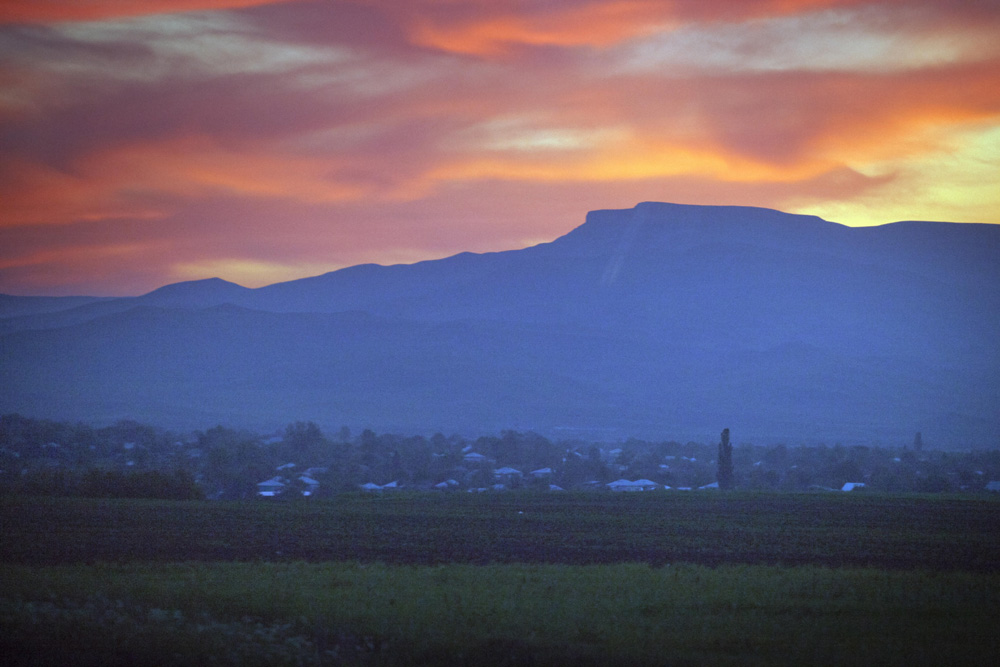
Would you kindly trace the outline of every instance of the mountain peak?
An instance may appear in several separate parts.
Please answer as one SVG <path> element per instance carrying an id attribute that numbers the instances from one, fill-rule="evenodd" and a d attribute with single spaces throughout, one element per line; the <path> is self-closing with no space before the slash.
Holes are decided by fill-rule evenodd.
<path id="1" fill-rule="evenodd" d="M 693 205 L 646 201 L 628 209 L 605 209 L 592 211 L 587 214 L 585 223 L 554 242 L 579 253 L 622 252 L 625 247 L 653 247 L 684 250 L 696 245 L 719 242 L 784 247 L 790 244 L 810 243 L 848 228 L 815 216 L 785 213 L 777 210 L 757 207 Z"/>
<path id="2" fill-rule="evenodd" d="M 240 285 L 231 282 L 218 277 L 210 277 L 210 278 L 190 280 L 167 284 L 148 293 L 142 296 L 148 296 L 159 293 L 184 290 L 204 288 L 206 287 L 217 288 L 235 287 L 243 289 Z"/>
<path id="3" fill-rule="evenodd" d="M 790 224 L 803 226 L 836 225 L 816 216 L 788 213 L 778 210 L 760 207 L 716 205 L 694 205 L 663 202 L 646 201 L 636 204 L 632 209 L 605 209 L 588 212 L 586 224 L 593 222 L 599 224 L 608 220 L 624 221 L 634 224 L 652 224 L 679 226 L 695 226 L 703 231 L 716 229 L 730 233 L 736 228 L 786 226 Z"/>
<path id="4" fill-rule="evenodd" d="M 180 282 L 166 285 L 144 295 L 138 298 L 146 305 L 167 306 L 177 305 L 202 307 L 228 303 L 243 296 L 249 289 L 217 277 L 205 279 Z"/>

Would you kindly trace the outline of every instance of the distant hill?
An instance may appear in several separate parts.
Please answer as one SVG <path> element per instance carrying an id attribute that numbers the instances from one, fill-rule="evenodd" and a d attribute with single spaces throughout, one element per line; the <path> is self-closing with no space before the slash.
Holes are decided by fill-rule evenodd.
<path id="1" fill-rule="evenodd" d="M 742 441 L 903 445 L 919 430 L 930 447 L 1000 447 L 1000 226 L 906 221 L 860 229 L 766 209 L 643 203 L 632 209 L 590 212 L 584 224 L 550 243 L 508 252 L 462 255 L 409 265 L 365 265 L 252 290 L 216 279 L 167 286 L 140 297 L 95 300 L 56 308 L 0 298 L 0 412 L 100 421 L 129 417 L 177 427 L 204 427 L 214 422 L 265 428 L 305 418 L 326 426 L 421 432 L 495 433 L 506 428 L 589 438 L 653 437 L 706 440 L 728 426 Z"/>
<path id="2" fill-rule="evenodd" d="M 70 297 L 34 297 L 0 294 L 0 319 L 35 315 L 63 311 L 106 300 L 106 298 L 82 296 Z"/>

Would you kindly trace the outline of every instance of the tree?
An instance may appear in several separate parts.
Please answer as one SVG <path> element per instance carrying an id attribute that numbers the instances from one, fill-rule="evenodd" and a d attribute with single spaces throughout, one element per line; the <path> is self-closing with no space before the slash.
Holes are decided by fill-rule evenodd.
<path id="1" fill-rule="evenodd" d="M 734 483 L 732 457 L 732 448 L 729 437 L 729 429 L 727 428 L 722 431 L 721 438 L 718 448 L 718 455 L 717 459 L 718 469 L 717 479 L 720 489 L 731 489 Z"/>
<path id="2" fill-rule="evenodd" d="M 284 437 L 284 443 L 295 456 L 315 456 L 321 451 L 325 442 L 325 438 L 320 429 L 314 422 L 299 422 L 286 426 Z"/>
<path id="3" fill-rule="evenodd" d="M 378 440 L 376 434 L 370 429 L 365 429 L 360 436 L 358 449 L 361 457 L 362 464 L 371 467 L 376 464 L 378 456 Z"/>

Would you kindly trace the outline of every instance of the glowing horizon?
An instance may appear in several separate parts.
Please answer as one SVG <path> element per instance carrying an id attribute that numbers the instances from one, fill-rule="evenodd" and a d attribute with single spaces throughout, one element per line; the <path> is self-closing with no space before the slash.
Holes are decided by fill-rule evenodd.
<path id="1" fill-rule="evenodd" d="M 760 206 L 861 226 L 912 219 L 1000 223 L 1000 3 L 848 0 L 574 0 L 538 4 L 497 0 L 349 0 L 326 2 L 250 0 L 89 0 L 15 0 L 0 6 L 0 294 L 141 294 L 168 283 L 216 276 L 251 288 L 367 262 L 395 263 L 522 247 L 553 239 L 582 223 L 588 210 L 631 207 L 641 201 Z"/>

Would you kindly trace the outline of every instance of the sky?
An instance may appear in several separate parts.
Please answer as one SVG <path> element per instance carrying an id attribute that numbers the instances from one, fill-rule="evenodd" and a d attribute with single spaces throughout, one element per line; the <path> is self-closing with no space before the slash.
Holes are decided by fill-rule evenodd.
<path id="1" fill-rule="evenodd" d="M 912 219 L 1000 223 L 1000 0 L 5 0 L 0 6 L 0 293 L 23 295 L 137 295 L 170 283 L 217 276 L 250 287 L 315 275 L 361 263 L 407 263 L 468 252 L 498 251 L 549 241 L 582 224 L 588 210 L 631 207 L 640 201 L 763 206 L 856 226 Z"/>

